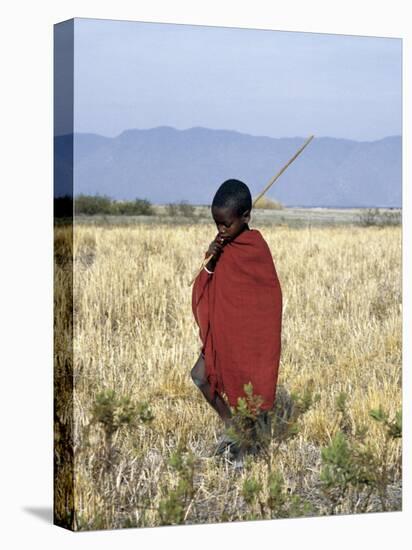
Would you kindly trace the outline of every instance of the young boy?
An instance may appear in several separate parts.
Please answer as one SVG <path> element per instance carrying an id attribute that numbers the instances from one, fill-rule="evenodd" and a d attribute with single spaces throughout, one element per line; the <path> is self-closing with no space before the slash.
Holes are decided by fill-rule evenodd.
<path id="1" fill-rule="evenodd" d="M 212 215 L 219 232 L 204 256 L 214 256 L 195 279 L 192 294 L 192 310 L 197 324 L 202 345 L 201 353 L 191 372 L 192 379 L 223 421 L 226 428 L 230 426 L 232 414 L 230 407 L 237 407 L 238 397 L 245 397 L 244 384 L 252 383 L 253 393 L 263 398 L 262 411 L 273 410 L 277 382 L 281 343 L 282 294 L 270 249 L 259 231 L 249 228 L 252 201 L 250 192 L 246 184 L 238 180 L 231 179 L 224 182 L 217 191 L 212 202 Z M 223 436 L 215 453 L 223 452 L 225 447 L 234 442 Z"/>

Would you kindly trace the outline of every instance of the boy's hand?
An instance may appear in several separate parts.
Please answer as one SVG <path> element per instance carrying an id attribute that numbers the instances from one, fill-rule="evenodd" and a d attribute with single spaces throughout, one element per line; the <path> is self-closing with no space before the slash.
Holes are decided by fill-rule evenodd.
<path id="1" fill-rule="evenodd" d="M 213 256 L 206 266 L 207 269 L 214 270 L 217 261 L 222 251 L 224 244 L 224 240 L 218 234 L 210 244 L 207 253 L 207 258 L 211 255 Z"/>
<path id="2" fill-rule="evenodd" d="M 217 260 L 221 253 L 224 245 L 224 239 L 218 235 L 214 239 L 209 246 L 207 253 L 208 256 L 213 255 L 215 260 Z"/>

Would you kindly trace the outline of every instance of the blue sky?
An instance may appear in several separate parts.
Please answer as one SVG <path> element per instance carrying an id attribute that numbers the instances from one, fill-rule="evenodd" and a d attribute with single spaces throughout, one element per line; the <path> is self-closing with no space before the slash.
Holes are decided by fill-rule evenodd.
<path id="1" fill-rule="evenodd" d="M 116 136 L 126 129 L 168 126 L 183 129 L 199 126 L 210 128 L 235 130 L 251 134 L 275 137 L 306 136 L 311 134 L 367 141 L 402 133 L 401 90 L 402 44 L 401 39 L 194 26 L 87 19 L 75 19 L 74 91 L 76 132 L 92 132 L 107 136 Z"/>

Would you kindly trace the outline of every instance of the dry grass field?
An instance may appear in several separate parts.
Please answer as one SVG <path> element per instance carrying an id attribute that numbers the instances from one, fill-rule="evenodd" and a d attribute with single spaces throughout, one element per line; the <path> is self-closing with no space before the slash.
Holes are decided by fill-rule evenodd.
<path id="1" fill-rule="evenodd" d="M 282 348 L 279 383 L 291 393 L 301 395 L 311 386 L 316 396 L 308 410 L 297 419 L 298 432 L 269 447 L 271 458 L 258 456 L 248 459 L 243 469 L 236 471 L 227 460 L 210 455 L 223 426 L 191 381 L 190 370 L 199 356 L 200 342 L 191 309 L 191 288 L 188 284 L 216 230 L 212 225 L 137 224 L 124 226 L 77 225 L 74 230 L 74 332 L 73 369 L 74 386 L 72 435 L 74 448 L 74 484 L 73 501 L 63 503 L 61 479 L 56 485 L 62 502 L 56 509 L 61 514 L 74 503 L 73 528 L 78 530 L 153 526 L 169 523 L 191 524 L 252 519 L 401 509 L 401 438 L 389 438 L 382 423 L 371 418 L 370 411 L 383 408 L 390 422 L 401 408 L 401 227 L 261 227 L 261 231 L 272 251 L 284 297 Z M 365 480 L 356 486 L 348 480 L 328 491 L 321 479 L 322 459 L 321 449 L 327 447 L 339 430 L 371 453 L 367 467 L 380 471 L 381 491 L 376 492 Z M 63 287 L 68 265 L 56 265 L 55 282 Z M 343 391 L 346 395 L 346 410 L 340 411 L 336 401 Z M 56 230 L 57 245 L 65 242 L 64 227 Z M 57 296 L 56 308 L 68 308 Z M 336 464 L 337 470 L 344 473 L 344 465 Z"/>

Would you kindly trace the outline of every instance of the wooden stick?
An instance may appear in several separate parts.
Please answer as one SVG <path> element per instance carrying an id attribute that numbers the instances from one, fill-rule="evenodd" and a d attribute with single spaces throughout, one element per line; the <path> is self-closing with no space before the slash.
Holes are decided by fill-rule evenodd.
<path id="1" fill-rule="evenodd" d="M 260 194 L 255 198 L 253 202 L 253 206 L 256 206 L 255 205 L 258 201 L 275 182 L 289 166 L 305 148 L 310 142 L 314 137 L 314 135 L 311 135 L 302 146 L 288 162 L 284 166 L 269 182 Z"/>
<path id="2" fill-rule="evenodd" d="M 283 173 L 289 166 L 299 155 L 301 153 L 314 137 L 314 135 L 311 135 L 300 148 L 293 156 L 282 168 L 269 182 L 265 187 L 261 193 L 255 198 L 253 202 L 252 207 L 254 207 L 258 201 L 267 191 Z M 189 284 L 190 287 L 198 275 L 204 267 L 211 259 L 214 255 L 210 255 L 210 256 L 204 259 L 200 267 Z"/>

